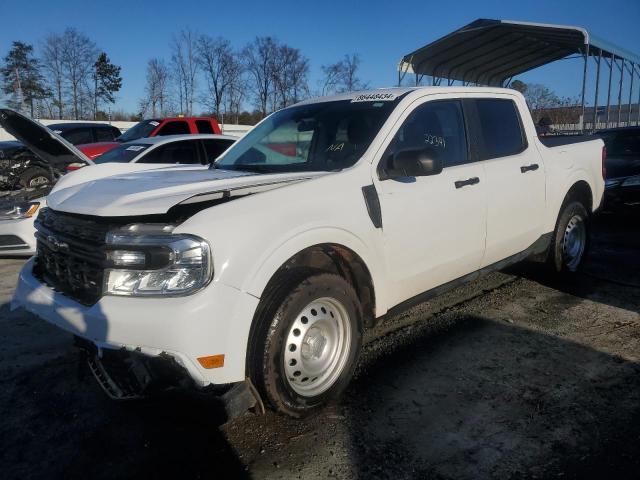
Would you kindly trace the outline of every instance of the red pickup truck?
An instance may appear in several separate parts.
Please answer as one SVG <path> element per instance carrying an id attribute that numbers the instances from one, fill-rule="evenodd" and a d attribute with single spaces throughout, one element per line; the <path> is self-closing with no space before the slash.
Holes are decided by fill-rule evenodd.
<path id="1" fill-rule="evenodd" d="M 146 137 L 186 134 L 221 134 L 221 130 L 219 125 L 215 118 L 209 117 L 174 117 L 176 118 L 154 119 L 149 119 L 141 121 L 129 129 L 123 134 L 116 138 L 115 142 L 102 142 L 79 145 L 77 147 L 87 156 L 92 159 L 123 143 Z"/>

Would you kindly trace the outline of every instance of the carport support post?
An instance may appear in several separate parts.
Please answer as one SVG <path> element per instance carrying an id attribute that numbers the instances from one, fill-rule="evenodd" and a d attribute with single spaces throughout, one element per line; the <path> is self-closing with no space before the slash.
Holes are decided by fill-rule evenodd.
<path id="1" fill-rule="evenodd" d="M 612 55 L 609 66 L 610 67 L 608 87 L 607 103 L 606 114 L 606 123 L 605 128 L 609 128 L 610 112 L 610 100 L 612 80 L 613 64 L 615 60 L 615 55 Z"/>
<path id="2" fill-rule="evenodd" d="M 589 50 L 589 46 L 588 42 L 585 46 L 584 60 L 583 77 L 582 85 L 581 106 L 581 124 L 582 122 L 581 129 L 584 133 L 585 125 L 585 103 L 586 81 L 588 62 Z"/>
<path id="3" fill-rule="evenodd" d="M 639 125 L 640 123 L 640 90 L 639 88 L 638 99 L 638 110 L 636 120 L 636 125 Z"/>
<path id="4" fill-rule="evenodd" d="M 621 59 L 620 74 L 619 88 L 618 101 L 618 105 L 617 118 L 616 127 L 620 127 L 621 115 L 621 111 L 622 91 L 623 87 L 624 69 L 624 62 L 625 62 L 624 58 Z"/>
<path id="5" fill-rule="evenodd" d="M 602 58 L 602 51 L 601 49 L 599 55 L 596 60 L 597 62 L 596 78 L 595 91 L 595 97 L 594 101 L 593 112 L 592 131 L 595 131 L 597 127 L 597 114 L 599 87 L 600 69 Z"/>
<path id="6" fill-rule="evenodd" d="M 632 61 L 631 66 L 631 74 L 630 87 L 629 98 L 628 107 L 627 126 L 631 126 L 631 118 L 632 96 L 633 88 L 635 69 L 635 65 Z"/>

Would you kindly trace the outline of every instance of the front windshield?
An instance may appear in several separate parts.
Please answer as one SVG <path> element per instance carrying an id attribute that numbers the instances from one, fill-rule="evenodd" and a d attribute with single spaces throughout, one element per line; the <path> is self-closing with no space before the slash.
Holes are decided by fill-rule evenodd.
<path id="1" fill-rule="evenodd" d="M 96 164 L 111 163 L 111 162 L 126 163 L 130 162 L 135 158 L 143 153 L 150 145 L 144 144 L 133 144 L 129 143 L 112 149 L 97 157 L 92 161 Z"/>
<path id="2" fill-rule="evenodd" d="M 124 134 L 120 135 L 116 140 L 123 143 L 147 137 L 156 129 L 159 124 L 158 120 L 143 120 L 127 130 Z"/>
<path id="3" fill-rule="evenodd" d="M 234 145 L 215 163 L 215 168 L 262 172 L 331 171 L 344 169 L 355 164 L 366 150 L 384 122 L 400 100 L 395 98 L 387 101 L 358 101 L 344 100 L 304 105 L 287 108 L 273 114 Z"/>

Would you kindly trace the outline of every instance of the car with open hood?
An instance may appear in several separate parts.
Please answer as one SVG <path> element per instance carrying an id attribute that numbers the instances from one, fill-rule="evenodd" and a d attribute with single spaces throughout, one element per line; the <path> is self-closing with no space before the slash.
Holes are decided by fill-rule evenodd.
<path id="1" fill-rule="evenodd" d="M 281 413 L 299 417 L 315 411 L 345 389 L 355 369 L 366 330 L 387 316 L 484 274 L 530 257 L 546 262 L 552 271 L 569 277 L 580 268 L 587 252 L 591 214 L 599 208 L 604 190 L 602 140 L 591 136 L 545 146 L 539 139 L 523 95 L 511 89 L 454 86 L 381 89 L 308 100 L 272 113 L 206 169 L 158 170 L 130 172 L 83 182 L 63 181 L 54 188 L 36 222 L 38 254 L 23 266 L 12 303 L 75 335 L 77 345 L 86 351 L 94 376 L 110 397 L 127 400 L 170 388 L 225 391 L 236 383 Z"/>
<path id="2" fill-rule="evenodd" d="M 180 135 L 146 138 L 123 144 L 93 161 L 86 156 L 79 148 L 75 147 L 56 132 L 16 112 L 0 109 L 0 123 L 10 133 L 21 140 L 21 144 L 35 152 L 46 161 L 54 165 L 91 166 L 61 177 L 57 182 L 66 185 L 91 181 L 100 178 L 122 173 L 178 166 L 185 168 L 205 168 L 236 141 L 236 137 L 212 134 L 194 135 Z M 46 196 L 51 189 L 51 185 L 45 184 L 33 188 L 29 188 L 0 197 L 0 255 L 31 255 L 35 253 L 36 246 L 34 222 L 37 214 L 46 204 Z"/>
<path id="3" fill-rule="evenodd" d="M 4 191 L 40 187 L 52 183 L 63 173 L 67 165 L 63 162 L 53 164 L 35 154 L 27 145 L 19 141 L 1 141 L 0 146 L 0 190 Z M 74 145 L 85 144 L 89 142 L 106 141 L 113 141 L 121 135 L 120 130 L 112 125 L 100 123 L 78 122 L 66 122 L 64 123 L 50 124 L 47 128 Z"/>

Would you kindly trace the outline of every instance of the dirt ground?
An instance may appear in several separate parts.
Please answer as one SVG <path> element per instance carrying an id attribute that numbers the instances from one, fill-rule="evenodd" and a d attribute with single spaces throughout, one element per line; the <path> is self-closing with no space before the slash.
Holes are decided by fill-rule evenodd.
<path id="1" fill-rule="evenodd" d="M 370 334 L 356 378 L 341 401 L 300 422 L 269 413 L 264 416 L 248 414 L 222 425 L 221 410 L 214 400 L 191 395 L 173 395 L 149 401 L 122 404 L 111 402 L 80 366 L 70 336 L 21 311 L 9 312 L 8 304 L 22 260 L 0 260 L 0 476 L 5 479 L 56 478 L 318 478 L 436 478 L 640 478 L 640 215 L 637 211 L 621 215 L 603 214 L 596 219 L 593 247 L 584 273 L 569 281 L 550 276 L 538 264 L 525 264 L 484 278 L 391 319 Z"/>

